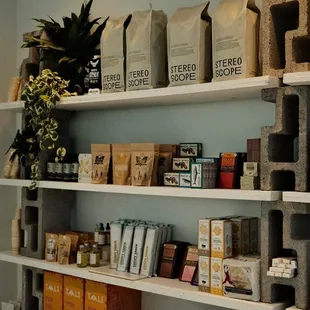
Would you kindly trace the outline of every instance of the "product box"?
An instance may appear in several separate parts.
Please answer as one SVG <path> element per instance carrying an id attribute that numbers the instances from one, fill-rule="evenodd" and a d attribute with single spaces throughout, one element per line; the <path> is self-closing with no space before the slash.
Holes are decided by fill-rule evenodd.
<path id="1" fill-rule="evenodd" d="M 55 310 L 62 310 L 63 308 L 63 296 L 64 280 L 64 276 L 61 274 L 45 271 L 44 274 L 44 290 L 43 294 L 44 298 L 44 309 Z"/>
<path id="2" fill-rule="evenodd" d="M 79 162 L 79 173 L 78 182 L 83 183 L 91 183 L 92 181 L 91 177 L 92 175 L 92 154 L 79 154 L 78 158 Z"/>
<path id="3" fill-rule="evenodd" d="M 210 257 L 206 256 L 199 256 L 198 267 L 198 287 L 199 291 L 210 293 Z"/>
<path id="4" fill-rule="evenodd" d="M 228 258 L 232 256 L 232 222 L 229 220 L 221 219 L 223 220 L 215 220 L 211 222 L 211 256 L 217 258 Z"/>
<path id="5" fill-rule="evenodd" d="M 217 295 L 223 295 L 223 259 L 221 258 L 211 257 L 210 260 L 211 260 L 210 265 L 210 293 Z"/>
<path id="6" fill-rule="evenodd" d="M 210 256 L 211 254 L 211 222 L 218 219 L 218 217 L 213 217 L 215 218 L 199 219 L 198 222 L 198 254 L 204 256 Z"/>
<path id="7" fill-rule="evenodd" d="M 119 222 L 111 222 L 110 227 L 111 248 L 110 255 L 111 255 L 110 260 L 110 266 L 112 269 L 116 269 L 117 267 L 121 245 L 122 238 L 123 224 Z"/>
<path id="8" fill-rule="evenodd" d="M 164 173 L 164 185 L 167 186 L 173 186 L 178 187 L 179 185 L 179 173 L 177 172 L 171 172 L 169 173 Z"/>
<path id="9" fill-rule="evenodd" d="M 260 173 L 259 168 L 259 163 L 251 162 L 245 162 L 243 168 L 243 175 L 249 177 L 259 177 Z"/>
<path id="10" fill-rule="evenodd" d="M 217 181 L 218 177 L 218 164 L 216 163 L 205 162 L 201 163 L 193 163 L 191 166 L 191 187 L 194 188 L 198 188 L 211 189 L 216 188 Z"/>
<path id="11" fill-rule="evenodd" d="M 179 187 L 186 188 L 190 188 L 191 186 L 191 173 L 189 172 L 180 172 L 179 177 Z"/>
<path id="12" fill-rule="evenodd" d="M 201 157 L 202 155 L 202 144 L 200 143 L 181 143 L 180 146 L 180 156 L 183 157 Z"/>
<path id="13" fill-rule="evenodd" d="M 249 218 L 241 217 L 237 218 L 233 218 L 231 219 L 232 223 L 232 238 L 233 252 L 233 256 L 244 255 L 249 253 L 250 247 L 250 222 Z"/>
<path id="14" fill-rule="evenodd" d="M 189 172 L 191 169 L 191 164 L 193 160 L 193 158 L 173 158 L 172 163 L 172 170 L 174 171 L 178 171 Z"/>
<path id="15" fill-rule="evenodd" d="M 252 162 L 260 162 L 260 155 L 261 143 L 261 139 L 257 138 L 259 139 L 247 139 L 247 161 Z"/>
<path id="16" fill-rule="evenodd" d="M 132 249 L 130 265 L 130 273 L 139 274 L 141 269 L 142 256 L 143 254 L 145 240 L 147 228 L 147 227 L 142 225 L 136 227 L 135 230 Z"/>
<path id="17" fill-rule="evenodd" d="M 64 292 L 63 309 L 66 310 L 84 310 L 84 280 L 76 277 L 66 276 L 64 276 Z"/>
<path id="18" fill-rule="evenodd" d="M 243 163 L 246 162 L 247 157 L 245 153 L 221 153 L 220 156 L 220 171 L 219 184 L 219 188 L 230 189 L 236 189 L 240 188 L 240 178 L 243 172 Z"/>
<path id="19" fill-rule="evenodd" d="M 224 259 L 223 266 L 223 292 L 224 296 L 254 301 L 260 301 L 260 259 L 252 257 L 243 257 L 241 256 L 236 259 Z"/>
<path id="20" fill-rule="evenodd" d="M 179 280 L 185 282 L 191 282 L 193 278 L 198 262 L 198 250 L 197 246 L 188 246 L 187 249 L 184 259 L 182 269 L 180 273 Z"/>
<path id="21" fill-rule="evenodd" d="M 250 234 L 250 241 L 249 239 L 250 245 L 250 253 L 255 254 L 255 253 L 259 253 L 259 245 L 258 236 L 259 232 L 258 227 L 258 218 L 256 217 L 251 217 L 253 218 L 249 218 Z"/>
<path id="22" fill-rule="evenodd" d="M 213 157 L 200 157 L 202 158 L 197 158 L 195 159 L 195 163 L 214 163 L 219 164 L 219 158 Z"/>
<path id="23" fill-rule="evenodd" d="M 130 259 L 133 239 L 135 228 L 134 224 L 129 224 L 125 226 L 123 233 L 122 240 L 119 257 L 117 268 L 118 271 L 123 272 L 128 272 L 129 270 Z"/>
<path id="24" fill-rule="evenodd" d="M 141 292 L 139 291 L 121 287 L 117 286 L 109 285 L 92 281 L 86 280 L 85 285 L 85 310 L 141 310 Z"/>

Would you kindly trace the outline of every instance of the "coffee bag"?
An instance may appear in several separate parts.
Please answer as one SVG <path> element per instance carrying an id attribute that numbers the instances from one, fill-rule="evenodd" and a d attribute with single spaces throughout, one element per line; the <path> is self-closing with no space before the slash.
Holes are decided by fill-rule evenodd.
<path id="1" fill-rule="evenodd" d="M 202 83 L 211 81 L 212 75 L 212 50 L 211 46 L 212 42 L 211 19 L 208 13 L 209 2 L 192 7 L 182 8 L 178 9 L 171 19 L 168 24 L 168 53 L 169 75 L 170 86 L 193 84 Z"/>
<path id="2" fill-rule="evenodd" d="M 167 58 L 166 37 L 167 15 L 162 11 L 157 11 L 150 9 L 152 10 L 134 12 L 126 33 L 127 49 L 127 70 L 126 90 L 137 90 L 163 87 L 167 85 Z"/>
<path id="3" fill-rule="evenodd" d="M 95 184 L 107 184 L 108 182 L 108 175 L 110 166 L 111 152 L 111 148 L 110 144 L 92 144 L 91 146 L 92 158 L 92 183 Z"/>
<path id="4" fill-rule="evenodd" d="M 213 35 L 213 72 L 214 76 L 213 81 L 215 81 L 253 77 L 257 75 L 258 71 L 258 48 L 259 26 L 259 11 L 255 5 L 254 0 L 221 0 L 213 15 L 213 25 L 212 29 Z"/>
<path id="5" fill-rule="evenodd" d="M 131 149 L 130 144 L 113 144 L 112 147 L 113 169 L 113 184 L 120 185 L 130 185 L 130 179 L 131 157 Z"/>
<path id="6" fill-rule="evenodd" d="M 131 151 L 132 153 L 131 164 L 132 186 L 149 186 L 157 184 L 158 160 L 159 156 L 159 145 L 153 144 L 141 143 L 143 144 L 131 144 Z"/>
<path id="7" fill-rule="evenodd" d="M 129 16 L 125 16 L 118 18 L 109 18 L 107 22 L 106 26 L 103 32 L 101 42 L 101 64 L 102 86 L 102 91 L 106 93 L 111 92 L 123 92 L 125 89 L 125 79 L 126 47 L 126 30 L 128 26 L 131 19 L 131 15 Z"/>

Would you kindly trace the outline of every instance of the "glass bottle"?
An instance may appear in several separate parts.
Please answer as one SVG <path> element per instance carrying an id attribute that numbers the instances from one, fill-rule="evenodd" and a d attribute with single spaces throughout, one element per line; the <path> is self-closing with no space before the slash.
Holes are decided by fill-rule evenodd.
<path id="1" fill-rule="evenodd" d="M 63 181 L 68 182 L 72 181 L 71 180 L 71 168 L 72 156 L 70 155 L 66 155 L 63 161 Z"/>
<path id="2" fill-rule="evenodd" d="M 110 226 L 108 222 L 106 226 L 105 237 L 105 243 L 106 245 L 110 245 Z"/>
<path id="3" fill-rule="evenodd" d="M 82 268 L 86 268 L 88 264 L 88 255 L 85 251 L 85 249 L 84 245 L 80 245 L 79 251 L 77 253 L 77 267 Z"/>
<path id="4" fill-rule="evenodd" d="M 72 183 L 73 182 L 78 182 L 79 166 L 78 155 L 73 155 L 72 158 L 70 173 Z"/>
<path id="5" fill-rule="evenodd" d="M 105 243 L 105 235 L 104 226 L 101 222 L 100 224 L 99 233 L 98 240 L 98 244 L 99 246 L 103 246 Z"/>
<path id="6" fill-rule="evenodd" d="M 87 256 L 87 264 L 90 265 L 90 257 L 91 245 L 87 242 L 85 242 L 84 245 L 85 252 Z"/>
<path id="7" fill-rule="evenodd" d="M 90 266 L 93 267 L 99 267 L 100 265 L 100 252 L 98 248 L 98 245 L 96 244 L 94 244 L 90 253 Z"/>
<path id="8" fill-rule="evenodd" d="M 94 239 L 95 243 L 98 243 L 99 245 L 99 236 L 100 228 L 103 224 L 102 223 L 98 223 L 96 226 L 94 234 Z"/>
<path id="9" fill-rule="evenodd" d="M 50 156 L 47 164 L 47 179 L 50 180 L 54 180 L 55 178 L 55 156 L 51 155 L 53 156 Z"/>

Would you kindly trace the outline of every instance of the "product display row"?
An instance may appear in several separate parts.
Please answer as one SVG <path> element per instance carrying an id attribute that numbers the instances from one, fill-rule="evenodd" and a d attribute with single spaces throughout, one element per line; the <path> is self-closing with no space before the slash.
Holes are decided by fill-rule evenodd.
<path id="1" fill-rule="evenodd" d="M 257 7 L 251 2 L 238 0 L 239 1 L 221 1 L 213 14 L 212 20 L 208 13 L 209 2 L 192 7 L 178 9 L 168 23 L 166 14 L 162 11 L 149 10 L 136 12 L 119 18 L 109 18 L 103 31 L 101 42 L 101 57 L 99 51 L 87 68 L 88 74 L 85 80 L 85 86 L 89 94 L 104 92 L 115 92 L 155 88 L 159 87 L 184 85 L 201 83 L 215 81 L 252 77 L 257 76 L 259 72 L 258 52 L 259 32 L 259 19 L 260 13 Z"/>
<path id="2" fill-rule="evenodd" d="M 221 153 L 219 157 L 203 157 L 203 145 L 199 143 L 182 143 L 178 145 L 146 143 L 126 144 L 91 144 L 91 154 L 65 155 L 62 161 L 56 161 L 54 155 L 50 156 L 46 168 L 48 180 L 100 184 L 128 185 L 137 186 L 166 186 L 209 189 L 218 188 L 234 189 L 238 188 L 252 190 L 260 188 L 260 139 L 247 139 L 247 153 Z M 17 178 L 19 167 L 18 161 L 13 161 L 8 160 L 4 169 L 6 178 Z"/>

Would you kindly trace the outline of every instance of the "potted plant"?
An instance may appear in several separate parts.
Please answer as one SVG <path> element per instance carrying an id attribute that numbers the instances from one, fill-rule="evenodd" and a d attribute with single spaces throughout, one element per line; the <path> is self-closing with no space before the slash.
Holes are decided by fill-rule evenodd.
<path id="1" fill-rule="evenodd" d="M 86 67 L 96 53 L 97 47 L 99 46 L 102 34 L 106 24 L 107 18 L 101 25 L 97 22 L 102 18 L 97 18 L 91 21 L 89 18 L 93 0 L 89 0 L 87 4 L 83 4 L 79 17 L 72 12 L 71 17 L 63 17 L 63 27 L 50 17 L 50 20 L 40 19 L 33 19 L 39 23 L 39 27 L 45 32 L 47 39 L 32 36 L 27 38 L 28 42 L 23 45 L 24 48 L 36 47 L 49 53 L 44 57 L 50 59 L 49 63 L 55 63 L 54 67 L 49 69 L 58 72 L 60 77 L 70 81 L 69 90 L 82 94 L 83 92 L 84 80 L 86 73 Z M 95 31 L 92 31 L 96 24 L 98 26 Z"/>
<path id="2" fill-rule="evenodd" d="M 59 124 L 57 120 L 54 116 L 54 111 L 57 102 L 63 97 L 74 95 L 66 90 L 70 82 L 63 80 L 56 72 L 46 69 L 39 76 L 35 78 L 31 76 L 30 80 L 22 94 L 21 99 L 25 101 L 25 128 L 22 132 L 18 131 L 13 143 L 9 149 L 16 149 L 12 155 L 11 160 L 18 156 L 20 161 L 26 166 L 31 167 L 30 177 L 33 181 L 30 187 L 33 190 L 37 185 L 36 181 L 41 179 L 45 163 L 41 162 L 41 156 L 42 152 L 51 151 L 57 149 L 56 160 L 62 160 L 66 153 L 66 148 L 58 146 L 58 142 L 59 134 L 58 135 Z"/>

